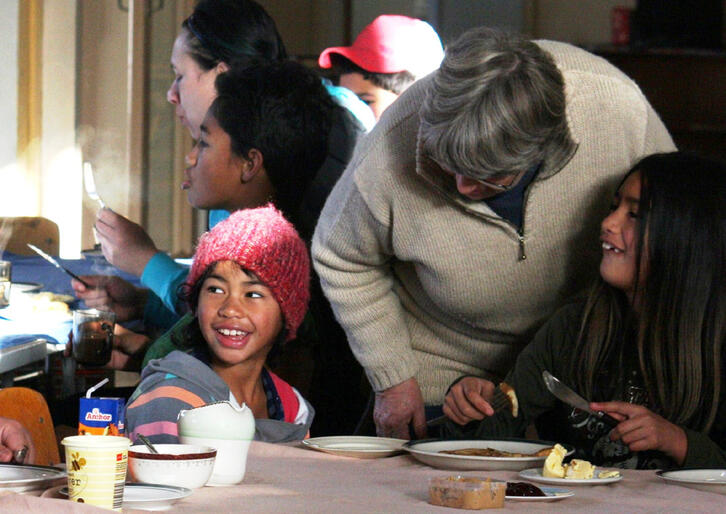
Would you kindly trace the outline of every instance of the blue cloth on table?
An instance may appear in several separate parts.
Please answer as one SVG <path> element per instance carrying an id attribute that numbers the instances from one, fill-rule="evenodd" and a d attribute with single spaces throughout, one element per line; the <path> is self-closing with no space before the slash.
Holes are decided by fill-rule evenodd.
<path id="1" fill-rule="evenodd" d="M 59 344 L 59 342 L 54 338 L 44 334 L 18 334 L 16 335 L 12 335 L 0 336 L 0 350 L 9 348 L 31 342 L 39 339 L 43 339 L 52 344 Z"/>
<path id="2" fill-rule="evenodd" d="M 48 291 L 58 294 L 73 295 L 70 276 L 38 256 L 23 256 L 4 251 L 1 258 L 12 262 L 12 282 L 40 283 L 42 291 Z M 42 337 L 52 343 L 65 345 L 72 326 L 71 320 L 46 320 L 42 318 L 28 319 L 24 316 L 13 316 L 12 305 L 6 309 L 0 310 L 0 338 L 31 337 Z M 61 264 L 78 275 L 116 275 L 139 287 L 140 282 L 137 277 L 121 271 L 107 262 L 103 256 L 88 256 L 82 259 L 57 259 Z M 78 301 L 71 303 L 70 308 L 84 308 L 83 302 Z"/>
<path id="3" fill-rule="evenodd" d="M 2 259 L 12 261 L 12 282 L 26 282 L 43 284 L 42 290 L 60 294 L 73 295 L 70 277 L 62 271 L 38 256 L 23 256 L 4 251 Z M 117 275 L 135 285 L 140 286 L 139 278 L 118 269 L 106 261 L 104 257 L 100 256 L 90 256 L 80 259 L 61 259 L 56 257 L 59 263 L 77 275 Z"/>

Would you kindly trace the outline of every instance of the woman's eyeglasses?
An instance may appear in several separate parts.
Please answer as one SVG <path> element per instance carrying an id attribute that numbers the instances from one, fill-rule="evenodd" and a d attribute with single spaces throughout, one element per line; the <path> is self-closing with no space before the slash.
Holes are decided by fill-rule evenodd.
<path id="1" fill-rule="evenodd" d="M 488 180 L 482 179 L 471 179 L 487 187 L 497 191 L 504 192 L 508 191 L 516 187 L 525 173 L 525 170 L 514 175 L 509 175 L 506 177 L 511 177 L 511 181 L 507 184 L 503 184 L 492 182 Z"/>
<path id="2" fill-rule="evenodd" d="M 525 170 L 512 175 L 503 175 L 500 177 L 504 180 L 511 177 L 510 181 L 504 184 L 485 179 L 478 179 L 464 175 L 470 180 L 474 181 L 488 188 L 501 192 L 509 191 L 517 186 L 526 173 L 526 170 Z M 447 167 L 442 165 L 433 158 L 429 156 L 429 159 L 445 172 L 451 175 L 458 175 L 453 171 L 449 170 Z"/>

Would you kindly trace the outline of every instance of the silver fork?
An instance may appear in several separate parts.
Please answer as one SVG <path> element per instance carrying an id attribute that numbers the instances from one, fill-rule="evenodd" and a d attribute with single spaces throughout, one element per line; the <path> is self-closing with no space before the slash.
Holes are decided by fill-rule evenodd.
<path id="1" fill-rule="evenodd" d="M 84 162 L 83 167 L 84 185 L 86 192 L 91 199 L 98 202 L 101 208 L 105 208 L 107 206 L 105 204 L 98 194 L 96 189 L 92 165 L 90 162 Z"/>

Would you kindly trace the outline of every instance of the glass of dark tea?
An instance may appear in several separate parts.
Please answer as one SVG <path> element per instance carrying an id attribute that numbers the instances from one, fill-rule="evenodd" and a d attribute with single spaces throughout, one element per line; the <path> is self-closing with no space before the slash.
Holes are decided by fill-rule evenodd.
<path id="1" fill-rule="evenodd" d="M 73 313 L 72 344 L 72 354 L 77 362 L 89 366 L 102 366 L 108 363 L 111 357 L 115 319 L 115 313 L 92 309 L 76 310 Z"/>

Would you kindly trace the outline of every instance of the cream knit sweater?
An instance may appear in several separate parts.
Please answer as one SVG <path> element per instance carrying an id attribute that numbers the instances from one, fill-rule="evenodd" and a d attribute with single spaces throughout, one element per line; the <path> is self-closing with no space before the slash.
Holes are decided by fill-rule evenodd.
<path id="1" fill-rule="evenodd" d="M 456 192 L 454 181 L 418 152 L 419 109 L 431 80 L 423 79 L 407 90 L 387 111 L 376 127 L 359 145 L 353 159 L 329 197 L 317 225 L 312 247 L 315 269 L 355 355 L 365 369 L 374 390 L 381 391 L 415 376 L 427 404 L 440 404 L 450 383 L 462 374 L 505 376 L 516 356 L 538 328 L 568 297 L 584 288 L 597 272 L 600 253 L 598 230 L 619 180 L 641 156 L 675 149 L 668 132 L 637 86 L 605 60 L 566 44 L 540 40 L 538 44 L 553 56 L 566 82 L 567 114 L 571 137 L 557 154 L 550 155 L 526 193 L 522 232 L 496 214 L 483 202 L 469 201 Z"/>

